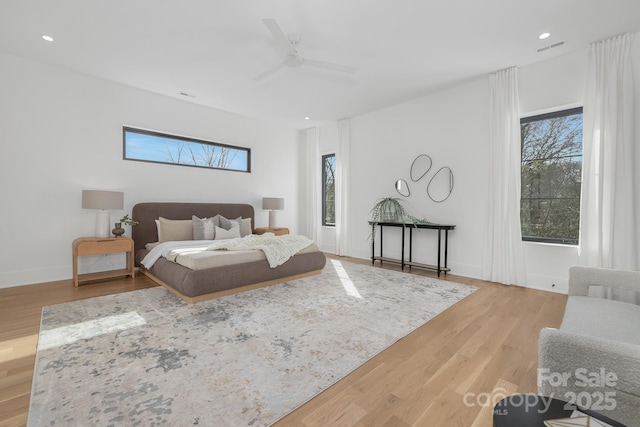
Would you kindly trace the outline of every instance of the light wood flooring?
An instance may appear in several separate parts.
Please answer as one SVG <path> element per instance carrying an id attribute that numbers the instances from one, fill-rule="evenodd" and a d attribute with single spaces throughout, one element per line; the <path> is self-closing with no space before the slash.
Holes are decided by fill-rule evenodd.
<path id="1" fill-rule="evenodd" d="M 536 392 L 537 344 L 539 330 L 544 327 L 557 327 L 560 323 L 567 296 L 476 280 L 450 274 L 443 279 L 478 286 L 478 291 L 450 308 L 360 367 L 351 374 L 278 422 L 275 426 L 435 426 L 492 427 L 492 405 L 488 403 L 502 394 Z M 73 288 L 71 280 L 19 287 L 0 289 L 0 426 L 22 426 L 26 423 L 41 311 L 42 306 L 155 286 L 146 276 L 140 275 L 134 279 L 122 279 Z M 412 273 L 435 277 L 435 273 L 415 268 Z M 348 258 L 330 257 L 336 259 L 369 264 L 370 262 Z M 398 270 L 398 266 L 386 264 L 382 267 Z"/>

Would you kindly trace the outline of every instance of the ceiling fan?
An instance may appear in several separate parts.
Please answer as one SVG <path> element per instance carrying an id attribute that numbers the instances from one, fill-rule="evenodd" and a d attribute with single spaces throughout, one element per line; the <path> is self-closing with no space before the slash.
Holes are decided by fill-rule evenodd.
<path id="1" fill-rule="evenodd" d="M 301 39 L 300 35 L 293 34 L 288 37 L 285 36 L 277 22 L 274 19 L 266 18 L 262 20 L 285 52 L 286 56 L 282 62 L 253 77 L 253 80 L 260 81 L 273 73 L 283 68 L 288 67 L 294 68 L 306 65 L 347 73 L 354 73 L 356 68 L 319 60 L 302 57 L 297 50 L 297 46 Z"/>

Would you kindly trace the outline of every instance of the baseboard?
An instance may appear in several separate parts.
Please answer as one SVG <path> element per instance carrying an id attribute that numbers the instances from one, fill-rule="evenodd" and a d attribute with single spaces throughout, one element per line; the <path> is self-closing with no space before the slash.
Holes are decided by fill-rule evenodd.
<path id="1" fill-rule="evenodd" d="M 526 287 L 528 288 L 546 291 L 555 293 L 564 294 L 568 294 L 568 278 L 533 274 L 526 274 Z"/>
<path id="2" fill-rule="evenodd" d="M 24 270 L 5 272 L 0 273 L 0 288 L 7 288 L 26 285 L 65 280 L 72 280 L 72 275 L 71 274 L 72 270 L 71 265 L 66 265 L 47 268 Z"/>
<path id="3" fill-rule="evenodd" d="M 49 282 L 72 279 L 72 264 L 57 266 L 5 272 L 0 272 L 0 289 L 5 288 Z M 126 266 L 126 261 L 123 253 L 103 255 L 95 255 L 83 257 L 79 260 L 79 274 L 99 271 L 121 269 Z"/>

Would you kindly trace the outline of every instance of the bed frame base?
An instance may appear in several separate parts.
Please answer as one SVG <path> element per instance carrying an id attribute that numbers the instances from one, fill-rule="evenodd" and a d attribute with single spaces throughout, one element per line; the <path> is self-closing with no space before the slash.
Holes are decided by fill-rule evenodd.
<path id="1" fill-rule="evenodd" d="M 269 286 L 290 281 L 304 278 L 320 274 L 323 270 L 316 270 L 299 274 L 261 282 L 221 291 L 214 292 L 193 297 L 186 296 L 174 288 L 165 283 L 150 272 L 142 267 L 140 271 L 156 283 L 162 286 L 186 302 L 192 304 L 229 295 Z"/>

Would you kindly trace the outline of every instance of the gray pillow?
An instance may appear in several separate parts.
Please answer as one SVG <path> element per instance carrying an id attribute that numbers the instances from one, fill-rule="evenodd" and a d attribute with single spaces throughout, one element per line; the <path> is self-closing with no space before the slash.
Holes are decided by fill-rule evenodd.
<path id="1" fill-rule="evenodd" d="M 214 217 L 218 222 L 218 226 L 223 229 L 228 230 L 234 225 L 235 221 L 236 220 L 231 220 L 219 214 Z"/>
<path id="2" fill-rule="evenodd" d="M 193 238 L 195 240 L 213 240 L 216 225 L 215 217 L 202 219 L 194 215 L 192 216 Z"/>
<path id="3" fill-rule="evenodd" d="M 234 225 L 238 224 L 240 228 L 240 236 L 243 237 L 247 235 L 252 234 L 252 229 L 251 218 L 245 218 L 239 217 L 235 219 L 228 219 L 221 215 L 215 215 L 219 222 L 218 226 L 226 230 L 230 230 Z"/>

